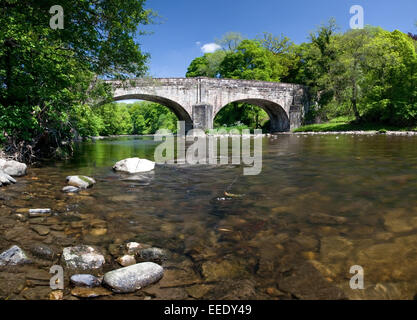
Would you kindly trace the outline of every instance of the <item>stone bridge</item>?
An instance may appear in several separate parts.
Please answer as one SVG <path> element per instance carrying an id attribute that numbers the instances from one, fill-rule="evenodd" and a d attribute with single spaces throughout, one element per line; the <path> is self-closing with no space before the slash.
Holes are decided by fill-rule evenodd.
<path id="1" fill-rule="evenodd" d="M 171 109 L 181 121 L 185 121 L 187 130 L 193 128 L 209 129 L 213 128 L 213 120 L 220 110 L 227 105 L 233 102 L 248 103 L 263 108 L 269 116 L 271 124 L 271 132 L 283 132 L 299 127 L 302 123 L 305 114 L 308 110 L 310 103 L 307 87 L 301 85 L 247 80 L 216 79 L 199 77 L 201 78 L 182 78 L 138 79 L 123 81 L 107 81 L 112 84 L 114 92 L 114 100 L 134 99 L 145 100 L 158 103 Z"/>

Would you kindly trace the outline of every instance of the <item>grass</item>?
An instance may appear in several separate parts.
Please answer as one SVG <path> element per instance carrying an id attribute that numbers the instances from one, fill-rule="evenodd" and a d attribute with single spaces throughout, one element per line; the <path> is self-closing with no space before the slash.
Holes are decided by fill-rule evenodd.
<path id="1" fill-rule="evenodd" d="M 377 131 L 381 133 L 385 133 L 388 131 L 417 131 L 417 127 L 400 127 L 394 126 L 378 123 L 356 123 L 352 122 L 354 118 L 346 117 L 339 117 L 333 119 L 326 123 L 320 124 L 316 124 L 306 125 L 296 129 L 292 132 L 328 132 L 359 131 Z"/>

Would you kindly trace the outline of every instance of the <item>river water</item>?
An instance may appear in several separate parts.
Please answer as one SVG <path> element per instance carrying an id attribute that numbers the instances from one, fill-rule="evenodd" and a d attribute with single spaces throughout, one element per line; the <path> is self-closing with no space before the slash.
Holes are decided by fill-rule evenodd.
<path id="1" fill-rule="evenodd" d="M 132 294 L 107 296 L 98 299 L 412 299 L 417 295 L 417 137 L 329 135 L 278 135 L 263 138 L 263 170 L 259 176 L 244 176 L 242 166 L 169 165 L 157 166 L 154 172 L 133 179 L 110 170 L 116 161 L 130 157 L 153 159 L 156 142 L 150 137 L 125 137 L 78 144 L 74 159 L 29 168 L 27 176 L 18 179 L 17 184 L 0 189 L 0 248 L 2 252 L 15 243 L 28 252 L 34 244 L 46 244 L 58 254 L 55 261 L 34 260 L 34 264 L 0 271 L 0 298 L 17 299 L 44 299 L 50 294 L 48 269 L 59 261 L 59 255 L 64 247 L 79 244 L 96 245 L 106 256 L 107 270 L 118 268 L 114 246 L 134 241 L 165 249 L 170 255 L 163 263 L 166 275 L 159 283 Z M 86 175 L 97 179 L 93 188 L 74 195 L 61 193 L 67 175 Z M 16 212 L 25 208 L 52 208 L 52 217 L 22 221 L 16 220 Z M 351 267 L 357 265 L 364 269 L 364 290 L 350 289 Z M 70 293 L 71 287 L 66 276 L 64 299 L 75 299 Z M 36 230 L 36 226 L 43 226 L 43 236 Z"/>

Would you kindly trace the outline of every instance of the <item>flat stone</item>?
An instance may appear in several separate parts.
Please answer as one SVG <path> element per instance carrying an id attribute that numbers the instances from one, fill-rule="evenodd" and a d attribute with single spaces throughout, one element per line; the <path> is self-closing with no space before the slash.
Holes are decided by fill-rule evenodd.
<path id="1" fill-rule="evenodd" d="M 151 262 L 145 262 L 112 271 L 105 274 L 104 279 L 104 283 L 111 287 L 114 292 L 125 293 L 134 292 L 142 288 L 152 284 L 160 280 L 163 276 L 164 272 L 163 268 L 159 265 Z"/>
<path id="2" fill-rule="evenodd" d="M 68 176 L 66 179 L 68 184 L 71 186 L 76 187 L 82 189 L 86 189 L 92 187 L 96 182 L 94 179 L 86 176 Z"/>
<path id="3" fill-rule="evenodd" d="M 32 224 L 31 229 L 37 233 L 42 236 L 44 236 L 48 235 L 50 231 L 49 228 L 45 227 L 46 226 L 37 225 L 33 225 Z"/>
<path id="4" fill-rule="evenodd" d="M 321 213 L 316 213 L 318 214 L 311 214 L 308 219 L 310 223 L 315 224 L 319 224 L 338 225 L 343 224 L 347 222 L 347 218 L 343 217 L 330 215 Z"/>
<path id="5" fill-rule="evenodd" d="M 84 245 L 79 245 L 81 246 L 69 247 L 63 249 L 62 259 L 65 266 L 70 269 L 90 270 L 95 269 L 100 269 L 104 265 L 105 261 L 104 256 L 100 253 L 93 247 Z"/>
<path id="6" fill-rule="evenodd" d="M 94 276 L 89 274 L 77 274 L 72 276 L 71 276 L 70 280 L 75 286 L 82 287 L 88 287 L 92 288 L 93 287 L 97 287 L 101 285 L 101 280 Z"/>
<path id="7" fill-rule="evenodd" d="M 102 296 L 108 296 L 112 295 L 112 292 L 106 289 L 101 287 L 93 288 L 78 287 L 71 290 L 71 294 L 74 296 L 82 298 L 94 298 Z"/>
<path id="8" fill-rule="evenodd" d="M 129 159 L 125 159 L 118 162 L 113 166 L 113 170 L 117 171 L 124 172 L 131 174 L 143 172 L 146 172 L 154 170 L 155 166 L 155 162 L 149 161 L 151 160 L 136 158 L 127 158 Z"/>
<path id="9" fill-rule="evenodd" d="M 26 264 L 31 263 L 30 259 L 29 259 L 23 251 L 16 245 L 14 246 L 0 254 L 0 266 L 12 266 Z"/>
<path id="10" fill-rule="evenodd" d="M 207 281 L 216 281 L 224 279 L 233 279 L 242 277 L 242 275 L 246 275 L 247 271 L 243 265 L 236 261 L 232 261 L 224 260 L 225 261 L 217 262 L 209 261 L 205 262 L 202 266 L 202 273 Z"/>

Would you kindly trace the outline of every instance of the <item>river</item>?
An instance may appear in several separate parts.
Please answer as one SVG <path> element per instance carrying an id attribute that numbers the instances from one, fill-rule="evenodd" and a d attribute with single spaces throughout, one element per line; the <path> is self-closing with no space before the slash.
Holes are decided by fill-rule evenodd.
<path id="1" fill-rule="evenodd" d="M 130 157 L 153 159 L 156 142 L 150 137 L 126 137 L 79 143 L 71 160 L 47 163 L 41 166 L 29 168 L 27 176 L 18 179 L 17 184 L 0 189 L 0 246 L 1 252 L 15 244 L 27 250 L 36 243 L 47 245 L 58 253 L 56 261 L 37 261 L 31 265 L 0 271 L 0 297 L 11 299 L 46 299 L 49 292 L 49 267 L 57 262 L 63 247 L 79 244 L 95 245 L 106 254 L 107 270 L 118 268 L 113 247 L 133 240 L 169 251 L 169 258 L 164 262 L 165 276 L 159 283 L 132 294 L 106 296 L 98 299 L 411 299 L 417 295 L 417 137 L 332 135 L 277 135 L 263 138 L 263 170 L 258 176 L 244 176 L 240 165 L 213 166 L 163 165 L 135 180 L 111 170 L 115 162 Z M 86 175 L 97 179 L 94 187 L 76 194 L 61 193 L 67 175 Z M 18 221 L 14 215 L 21 208 L 52 208 L 53 215 L 47 218 Z M 350 284 L 352 266 L 361 266 L 364 271 L 364 290 L 352 290 Z M 71 288 L 67 280 L 63 299 L 75 299 L 70 293 Z M 33 225 L 43 226 L 46 231 L 41 236 Z"/>

